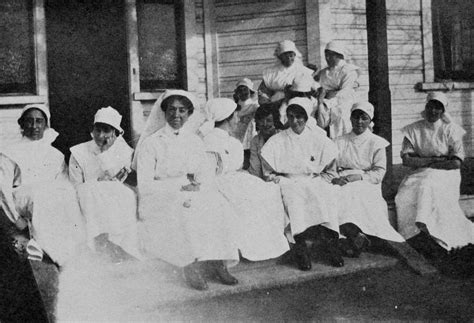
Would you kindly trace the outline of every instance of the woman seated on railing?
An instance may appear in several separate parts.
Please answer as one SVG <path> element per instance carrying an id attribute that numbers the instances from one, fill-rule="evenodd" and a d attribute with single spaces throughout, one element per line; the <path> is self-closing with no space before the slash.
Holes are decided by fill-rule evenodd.
<path id="1" fill-rule="evenodd" d="M 446 110 L 448 103 L 446 96 L 440 92 L 428 93 L 426 106 L 422 114 L 424 119 L 406 126 L 402 130 L 404 135 L 401 154 L 403 165 L 413 168 L 411 172 L 402 182 L 395 199 L 397 211 L 398 229 L 402 236 L 416 249 L 429 258 L 436 259 L 443 258 L 451 248 L 461 247 L 474 242 L 474 224 L 467 219 L 459 205 L 461 173 L 460 169 L 464 156 L 462 138 L 465 133 L 464 129 L 452 122 L 451 117 Z"/>
<path id="2" fill-rule="evenodd" d="M 137 169 L 139 202 L 140 234 L 146 255 L 162 259 L 175 266 L 183 267 L 186 280 L 191 287 L 200 290 L 209 289 L 205 277 L 209 274 L 224 284 L 233 285 L 239 282 L 227 271 L 226 262 L 237 263 L 239 259 L 234 224 L 234 216 L 223 196 L 213 186 L 213 175 L 209 171 L 209 164 L 202 140 L 187 126 L 194 109 L 198 107 L 192 94 L 182 90 L 167 90 L 156 102 L 151 112 L 137 147 Z"/>
<path id="3" fill-rule="evenodd" d="M 213 125 L 203 139 L 207 151 L 216 153 L 219 159 L 216 181 L 217 187 L 229 202 L 237 217 L 237 223 L 238 247 L 243 257 L 249 260 L 254 261 L 276 258 L 289 250 L 288 242 L 284 235 L 284 231 L 287 221 L 278 185 L 266 182 L 242 170 L 244 154 L 242 144 L 235 138 L 230 135 L 236 127 L 238 120 L 237 104 L 230 99 L 222 98 L 208 100 L 206 107 L 208 118 L 207 122 Z"/>
<path id="4" fill-rule="evenodd" d="M 58 135 L 50 126 L 50 114 L 48 109 L 43 103 L 25 106 L 18 121 L 23 135 L 20 140 L 12 145 L 0 151 L 0 205 L 3 212 L 8 218 L 20 230 L 29 229 L 31 240 L 28 241 L 28 234 L 23 235 L 17 234 L 15 243 L 20 252 L 26 250 L 30 259 L 42 259 L 44 250 L 58 266 L 62 266 L 72 259 L 85 240 L 84 225 L 73 186 L 68 181 L 67 170 L 63 154 L 50 145 Z"/>
<path id="5" fill-rule="evenodd" d="M 93 139 L 87 142 L 72 147 L 69 165 L 69 178 L 75 185 L 82 212 L 86 220 L 87 234 L 89 247 L 100 252 L 105 252 L 111 255 L 113 261 L 119 261 L 129 258 L 125 252 L 137 258 L 141 258 L 138 248 L 137 225 L 137 205 L 135 193 L 132 189 L 123 183 L 129 174 L 132 160 L 133 149 L 129 147 L 121 135 L 123 131 L 120 125 L 122 117 L 116 110 L 111 107 L 98 109 L 95 115 L 93 127 L 91 133 Z"/>
<path id="6" fill-rule="evenodd" d="M 332 184 L 340 186 L 338 198 L 340 233 L 347 237 L 349 243 L 346 247 L 349 256 L 358 257 L 361 251 L 371 243 L 366 235 L 397 242 L 403 242 L 404 240 L 389 223 L 387 205 L 381 194 L 381 183 L 386 171 L 386 155 L 385 148 L 390 145 L 386 140 L 372 133 L 370 127 L 374 114 L 374 106 L 368 102 L 361 102 L 353 105 L 351 111 L 352 132 L 339 137 L 335 141 L 338 147 L 339 153 L 336 162 L 339 177 L 332 179 Z"/>

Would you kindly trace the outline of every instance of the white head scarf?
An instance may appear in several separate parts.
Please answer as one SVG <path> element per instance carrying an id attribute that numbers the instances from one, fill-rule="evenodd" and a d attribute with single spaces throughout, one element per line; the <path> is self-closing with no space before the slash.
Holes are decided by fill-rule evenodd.
<path id="1" fill-rule="evenodd" d="M 371 121 L 369 125 L 369 130 L 372 131 L 374 126 L 373 117 L 374 119 L 374 107 L 371 103 L 366 101 L 361 101 L 363 102 L 358 102 L 354 103 L 351 109 L 351 113 L 356 110 L 360 110 L 366 113 L 370 117 Z"/>
<path id="2" fill-rule="evenodd" d="M 255 93 L 254 87 L 254 83 L 248 78 L 243 78 L 237 82 L 236 87 L 237 89 L 240 86 L 244 86 L 248 88 L 250 90 L 251 94 Z"/>
<path id="3" fill-rule="evenodd" d="M 185 97 L 190 100 L 194 108 L 193 114 L 197 113 L 198 105 L 195 96 L 191 93 L 184 90 L 174 89 L 169 89 L 164 92 L 156 101 L 151 111 L 145 124 L 144 130 L 140 136 L 139 140 L 136 147 L 136 152 L 137 152 L 144 140 L 166 125 L 165 115 L 161 107 L 163 101 L 167 98 L 174 95 L 179 96 Z M 136 159 L 137 153 L 135 153 L 132 165 L 132 168 L 136 169 L 136 165 L 137 161 Z"/>
<path id="4" fill-rule="evenodd" d="M 297 105 L 303 108 L 305 111 L 307 115 L 308 119 L 306 123 L 306 126 L 311 129 L 314 130 L 318 127 L 316 121 L 312 116 L 313 109 L 313 105 L 312 101 L 308 98 L 302 97 L 297 97 L 290 99 L 288 102 L 288 107 L 292 105 Z"/>
<path id="5" fill-rule="evenodd" d="M 440 102 L 443 106 L 445 111 L 444 112 L 441 117 L 441 120 L 446 123 L 448 123 L 448 124 L 453 122 L 452 116 L 448 113 L 447 109 L 448 105 L 448 100 L 445 94 L 441 92 L 429 92 L 427 96 L 426 103 L 430 101 L 436 101 Z M 422 111 L 421 114 L 424 119 L 425 117 L 425 111 Z"/>
<path id="6" fill-rule="evenodd" d="M 374 115 L 374 107 L 370 102 L 366 102 L 366 101 L 364 102 L 358 102 L 354 104 L 353 105 L 351 109 L 351 113 L 356 110 L 360 110 L 364 112 L 368 115 L 369 115 L 370 119 L 373 119 Z"/>
<path id="7" fill-rule="evenodd" d="M 234 113 L 237 108 L 237 104 L 233 100 L 226 98 L 215 98 L 210 100 L 206 104 L 205 109 L 206 119 L 199 129 L 201 136 L 205 136 L 215 127 L 215 123 L 224 120 Z"/>
<path id="8" fill-rule="evenodd" d="M 302 55 L 296 47 L 295 43 L 293 41 L 289 40 L 285 40 L 278 43 L 276 48 L 275 49 L 274 55 L 277 57 L 286 52 L 294 52 L 297 58 L 301 58 L 303 56 Z"/>
<path id="9" fill-rule="evenodd" d="M 123 133 L 123 130 L 120 125 L 121 123 L 122 117 L 120 113 L 116 110 L 110 106 L 104 108 L 100 108 L 96 113 L 94 119 L 94 124 L 97 123 L 102 123 L 110 125 L 121 133 Z"/>
<path id="10" fill-rule="evenodd" d="M 45 104 L 27 104 L 22 110 L 19 119 L 21 119 L 26 112 L 31 109 L 37 109 L 44 113 L 46 115 L 47 119 L 47 126 L 50 127 L 50 119 L 51 117 L 49 109 L 47 108 Z"/>
<path id="11" fill-rule="evenodd" d="M 347 60 L 347 53 L 345 47 L 338 41 L 331 41 L 326 45 L 325 50 L 329 50 L 336 53 L 343 55 L 345 60 Z"/>
<path id="12" fill-rule="evenodd" d="M 57 138 L 59 134 L 52 128 L 51 127 L 51 116 L 49 108 L 44 104 L 29 104 L 24 107 L 21 112 L 19 119 L 23 117 L 23 116 L 28 110 L 33 109 L 37 109 L 41 111 L 46 115 L 47 120 L 47 127 L 44 132 L 43 137 L 40 142 L 42 142 L 49 145 L 50 144 Z"/>

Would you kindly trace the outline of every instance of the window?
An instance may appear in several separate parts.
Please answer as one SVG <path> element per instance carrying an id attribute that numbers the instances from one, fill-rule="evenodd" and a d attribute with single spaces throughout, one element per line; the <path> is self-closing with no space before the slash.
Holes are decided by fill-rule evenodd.
<path id="1" fill-rule="evenodd" d="M 433 50 L 435 81 L 449 80 L 466 81 L 470 81 L 474 80 L 474 21 L 472 17 L 474 13 L 474 1 L 470 0 L 432 0 Z"/>
<path id="2" fill-rule="evenodd" d="M 32 94 L 36 92 L 35 66 L 34 35 L 32 0 L 2 0 L 0 3 L 0 95 L 25 94 Z"/>
<path id="3" fill-rule="evenodd" d="M 165 0 L 144 0 L 137 3 L 137 9 L 139 52 L 140 80 L 140 87 L 141 91 L 155 91 L 167 88 L 183 88 L 184 82 L 185 72 L 182 48 L 184 48 L 184 31 L 183 8 L 181 1 Z"/>

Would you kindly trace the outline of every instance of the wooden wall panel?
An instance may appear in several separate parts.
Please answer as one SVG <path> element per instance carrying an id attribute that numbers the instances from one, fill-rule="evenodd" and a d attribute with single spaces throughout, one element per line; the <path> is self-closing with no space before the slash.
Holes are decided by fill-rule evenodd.
<path id="1" fill-rule="evenodd" d="M 258 0 L 248 1 L 215 1 L 216 26 L 218 54 L 219 93 L 220 97 L 231 97 L 237 81 L 244 77 L 252 79 L 257 87 L 260 82 L 262 73 L 265 68 L 275 63 L 274 50 L 278 42 L 287 39 L 294 40 L 305 61 L 307 57 L 306 24 L 305 2 L 301 0 L 295 1 L 286 1 L 276 0 L 263 2 Z"/>

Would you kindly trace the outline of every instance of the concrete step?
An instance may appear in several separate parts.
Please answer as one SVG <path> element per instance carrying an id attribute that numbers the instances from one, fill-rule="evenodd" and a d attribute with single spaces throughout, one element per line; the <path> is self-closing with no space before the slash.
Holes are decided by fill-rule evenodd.
<path id="1" fill-rule="evenodd" d="M 209 290 L 202 292 L 191 289 L 185 284 L 180 270 L 161 261 L 157 260 L 143 262 L 127 262 L 114 265 L 88 255 L 81 258 L 74 267 L 66 268 L 61 274 L 59 280 L 59 289 L 57 305 L 57 320 L 69 320 L 98 321 L 104 320 L 139 321 L 153 319 L 150 315 L 162 306 L 178 306 L 184 302 L 204 301 L 218 297 L 260 289 L 276 288 L 334 276 L 346 275 L 366 269 L 393 266 L 399 261 L 393 257 L 363 253 L 359 259 L 345 258 L 346 264 L 341 269 L 314 262 L 312 271 L 303 272 L 290 265 L 280 264 L 278 260 L 272 260 L 260 262 L 242 262 L 229 270 L 239 279 L 239 284 L 235 286 L 226 286 L 213 282 L 209 283 Z"/>

